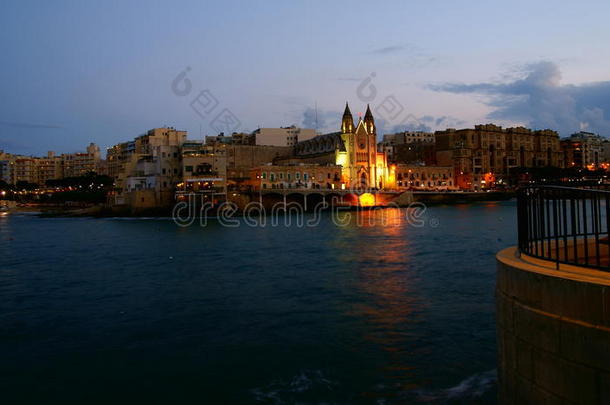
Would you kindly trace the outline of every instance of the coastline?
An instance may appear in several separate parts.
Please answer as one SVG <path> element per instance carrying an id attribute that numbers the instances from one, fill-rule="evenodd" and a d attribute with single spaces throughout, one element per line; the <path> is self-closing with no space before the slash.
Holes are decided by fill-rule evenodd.
<path id="1" fill-rule="evenodd" d="M 119 206 L 97 205 L 76 208 L 63 205 L 37 204 L 29 204 L 25 206 L 18 206 L 10 210 L 10 212 L 28 212 L 44 218 L 63 217 L 85 217 L 98 218 L 121 217 L 131 217 L 135 218 L 144 217 L 172 217 L 173 207 L 162 207 L 133 209 L 127 206 Z M 490 192 L 413 192 L 413 197 L 412 202 L 421 203 L 429 205 L 442 205 L 467 204 L 479 202 L 500 201 L 510 200 L 516 196 L 516 192 L 500 191 L 494 191 Z M 409 203 L 399 203 L 398 207 L 408 207 Z M 373 208 L 383 208 L 383 206 L 372 207 Z"/>

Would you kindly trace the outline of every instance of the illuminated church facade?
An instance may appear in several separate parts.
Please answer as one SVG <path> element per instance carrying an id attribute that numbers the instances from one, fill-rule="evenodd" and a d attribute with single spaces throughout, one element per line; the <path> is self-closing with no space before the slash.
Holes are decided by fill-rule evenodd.
<path id="1" fill-rule="evenodd" d="M 341 181 L 347 188 L 360 189 L 386 189 L 395 187 L 394 173 L 388 165 L 386 152 L 377 152 L 377 133 L 374 118 L 368 105 L 363 120 L 360 116 L 356 125 L 347 102 L 341 123 L 341 131 L 317 136 L 311 139 L 298 143 L 295 147 L 295 158 L 304 163 L 333 164 L 341 167 Z"/>

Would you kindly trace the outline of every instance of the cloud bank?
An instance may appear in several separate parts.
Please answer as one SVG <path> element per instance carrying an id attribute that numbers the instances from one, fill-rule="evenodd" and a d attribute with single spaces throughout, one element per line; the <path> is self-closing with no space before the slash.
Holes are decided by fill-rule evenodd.
<path id="1" fill-rule="evenodd" d="M 520 77 L 505 83 L 494 83 L 488 82 L 472 84 L 448 83 L 427 86 L 435 91 L 459 94 L 477 94 L 483 96 L 483 102 L 494 109 L 486 118 L 519 122 L 534 128 L 550 128 L 558 131 L 564 136 L 582 129 L 599 133 L 605 136 L 610 135 L 610 81 L 596 82 L 581 85 L 561 84 L 561 72 L 556 63 L 546 61 L 524 65 Z"/>
<path id="2" fill-rule="evenodd" d="M 379 138 L 384 134 L 388 134 L 407 131 L 416 131 L 433 132 L 436 130 L 450 128 L 458 128 L 464 126 L 467 122 L 450 116 L 442 116 L 436 117 L 428 115 L 419 117 L 410 115 L 403 119 L 398 124 L 396 121 L 388 120 L 377 114 L 375 120 L 378 136 Z M 316 118 L 316 109 L 309 107 L 303 111 L 301 125 L 304 128 L 317 128 L 320 133 L 327 133 L 340 131 L 341 119 L 343 113 L 333 110 L 326 110 L 318 108 Z M 358 120 L 358 116 L 354 114 L 354 123 L 357 124 Z"/>

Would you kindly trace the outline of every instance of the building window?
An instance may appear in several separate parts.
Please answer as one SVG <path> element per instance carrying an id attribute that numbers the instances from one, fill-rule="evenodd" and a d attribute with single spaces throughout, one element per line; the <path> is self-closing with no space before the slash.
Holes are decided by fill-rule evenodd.
<path id="1" fill-rule="evenodd" d="M 308 175 L 307 173 L 303 173 L 303 180 L 306 181 L 308 180 Z"/>
<path id="2" fill-rule="evenodd" d="M 193 170 L 193 166 L 185 166 L 185 172 L 192 172 Z"/>
<path id="3" fill-rule="evenodd" d="M 266 179 L 267 177 L 267 173 L 266 172 L 262 172 L 262 179 Z"/>
<path id="4" fill-rule="evenodd" d="M 279 174 L 279 179 L 283 179 L 284 178 L 284 174 L 285 173 L 281 172 Z"/>
<path id="5" fill-rule="evenodd" d="M 295 179 L 299 180 L 300 178 L 300 172 L 296 172 L 295 175 Z"/>
<path id="6" fill-rule="evenodd" d="M 272 171 L 272 173 L 270 173 L 270 181 L 274 181 L 275 179 L 275 175 Z"/>

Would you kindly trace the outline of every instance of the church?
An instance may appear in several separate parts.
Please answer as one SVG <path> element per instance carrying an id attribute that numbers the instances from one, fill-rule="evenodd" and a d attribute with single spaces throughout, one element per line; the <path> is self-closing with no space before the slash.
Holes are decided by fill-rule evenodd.
<path id="1" fill-rule="evenodd" d="M 377 152 L 377 133 L 373 115 L 368 104 L 363 120 L 360 116 L 356 125 L 347 102 L 343 114 L 340 131 L 332 133 L 320 135 L 308 140 L 295 144 L 295 159 L 290 159 L 294 162 L 334 165 L 341 166 L 341 181 L 349 187 L 356 189 L 374 189 L 393 188 L 396 184 L 388 166 L 386 152 Z"/>

